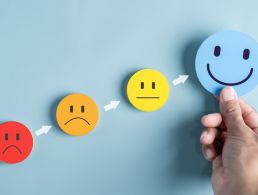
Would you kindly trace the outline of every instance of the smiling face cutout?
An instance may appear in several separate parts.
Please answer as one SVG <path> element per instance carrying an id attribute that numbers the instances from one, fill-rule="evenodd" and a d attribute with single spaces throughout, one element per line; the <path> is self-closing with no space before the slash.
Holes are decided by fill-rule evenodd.
<path id="1" fill-rule="evenodd" d="M 70 135 L 77 136 L 83 135 L 89 132 L 93 129 L 94 129 L 98 121 L 98 110 L 97 106 L 93 100 L 89 97 L 83 94 L 72 94 L 63 98 L 59 104 L 56 111 L 56 117 L 59 127 L 66 133 Z"/>
<path id="2" fill-rule="evenodd" d="M 152 111 L 160 109 L 166 102 L 168 98 L 169 94 L 169 85 L 165 77 L 159 72 L 155 70 L 149 69 L 144 69 L 137 72 L 132 76 L 128 82 L 127 87 L 127 95 L 129 100 L 133 106 L 139 110 L 144 111 Z"/>
<path id="3" fill-rule="evenodd" d="M 195 64 L 196 70 L 197 75 L 201 83 L 207 90 L 216 95 L 219 95 L 221 90 L 225 86 L 232 86 L 237 91 L 238 95 L 243 95 L 255 88 L 258 82 L 257 72 L 258 64 L 258 46 L 255 40 L 247 35 L 240 32 L 228 30 L 216 33 L 206 39 L 202 44 L 199 49 L 197 53 Z"/>
<path id="4" fill-rule="evenodd" d="M 30 154 L 32 150 L 33 146 L 33 138 L 31 133 L 27 127 L 22 124 L 17 122 L 11 121 L 12 122 L 7 122 L 0 124 L 0 160 L 5 162 L 6 163 L 11 164 L 18 163 L 26 159 Z"/>

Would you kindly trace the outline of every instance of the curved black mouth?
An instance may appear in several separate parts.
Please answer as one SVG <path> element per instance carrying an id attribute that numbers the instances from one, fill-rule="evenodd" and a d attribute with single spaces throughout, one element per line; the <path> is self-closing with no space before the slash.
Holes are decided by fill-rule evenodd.
<path id="1" fill-rule="evenodd" d="M 213 80 L 220 84 L 229 86 L 233 86 L 242 84 L 248 80 L 251 76 L 253 73 L 253 68 L 251 68 L 249 73 L 246 78 L 245 78 L 242 80 L 238 82 L 229 83 L 218 80 L 211 72 L 210 68 L 210 64 L 207 64 L 207 69 L 208 73 Z"/>
<path id="2" fill-rule="evenodd" d="M 15 145 L 9 145 L 9 146 L 5 148 L 5 150 L 1 153 L 4 154 L 8 151 L 7 150 L 13 147 L 14 148 L 21 154 L 22 154 L 22 151 Z"/>
<path id="3" fill-rule="evenodd" d="M 85 122 L 89 125 L 91 124 L 85 119 L 81 117 L 75 117 L 67 121 L 64 125 L 66 125 L 70 122 L 77 119 L 79 120 L 83 120 Z"/>

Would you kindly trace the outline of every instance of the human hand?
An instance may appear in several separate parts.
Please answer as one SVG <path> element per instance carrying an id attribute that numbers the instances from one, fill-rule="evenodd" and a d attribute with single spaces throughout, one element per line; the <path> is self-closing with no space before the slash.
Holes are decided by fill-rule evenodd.
<path id="1" fill-rule="evenodd" d="M 219 98 L 220 106 L 220 113 L 209 114 L 202 117 L 201 121 L 204 127 L 204 130 L 200 137 L 200 141 L 202 145 L 203 154 L 206 159 L 212 161 L 212 184 L 213 190 L 216 195 L 258 195 L 258 113 L 253 108 L 237 97 L 236 93 L 232 87 L 224 87 Z"/>

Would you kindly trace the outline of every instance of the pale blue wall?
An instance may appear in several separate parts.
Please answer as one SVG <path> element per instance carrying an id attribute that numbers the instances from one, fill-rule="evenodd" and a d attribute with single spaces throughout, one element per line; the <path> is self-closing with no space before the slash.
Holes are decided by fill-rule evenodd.
<path id="1" fill-rule="evenodd" d="M 199 121 L 201 115 L 217 109 L 216 103 L 212 96 L 202 89 L 194 77 L 193 66 L 194 54 L 200 42 L 212 33 L 224 29 L 234 29 L 243 31 L 258 39 L 258 30 L 257 17 L 258 1 L 192 0 L 127 0 L 93 0 L 89 1 L 69 0 L 58 1 L 52 0 L 32 1 L 24 0 L 0 0 L 0 65 L 1 69 L 0 84 L 1 91 L 0 100 L 0 121 L 15 120 L 25 123 L 33 132 L 46 123 L 54 126 L 47 136 L 35 137 L 35 147 L 33 153 L 25 162 L 15 165 L 0 164 L 0 194 L 44 195 L 48 194 L 111 195 L 169 195 L 173 194 L 192 195 L 205 195 L 212 194 L 210 183 L 210 165 L 202 157 L 200 152 L 199 137 L 201 129 Z M 165 107 L 157 112 L 145 113 L 135 110 L 127 101 L 124 94 L 124 85 L 130 73 L 145 67 L 161 70 L 171 82 L 179 74 L 191 74 L 186 84 L 175 87 L 171 84 L 171 95 Z M 61 132 L 56 125 L 54 118 L 56 102 L 63 96 L 73 92 L 86 93 L 95 99 L 100 108 L 101 120 L 96 129 L 89 135 L 82 137 L 70 137 Z M 105 113 L 102 107 L 111 100 L 120 100 L 121 104 L 116 111 Z M 258 109 L 258 89 L 245 98 Z"/>

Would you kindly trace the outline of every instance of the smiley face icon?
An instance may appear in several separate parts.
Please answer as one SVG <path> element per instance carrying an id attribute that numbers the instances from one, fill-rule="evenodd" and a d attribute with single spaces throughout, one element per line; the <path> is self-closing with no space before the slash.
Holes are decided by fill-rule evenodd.
<path id="1" fill-rule="evenodd" d="M 258 82 L 257 67 L 258 69 L 258 44 L 254 39 L 247 35 L 243 33 L 231 30 L 227 30 L 216 33 L 207 38 L 201 45 L 198 51 L 196 56 L 195 65 L 197 76 L 204 87 L 210 92 L 216 95 L 219 95 L 221 90 L 224 86 L 232 86 L 236 91 L 239 95 L 243 95 L 247 93 L 256 87 Z"/>
<path id="2" fill-rule="evenodd" d="M 7 122 L 0 124 L 0 161 L 2 161 L 9 164 L 13 164 L 21 162 L 25 160 L 30 154 L 32 150 L 33 146 L 33 137 L 31 133 L 28 128 L 24 125 L 18 122 L 12 121 L 8 122 Z"/>
<path id="3" fill-rule="evenodd" d="M 136 72 L 129 80 L 127 86 L 127 95 L 130 102 L 134 107 L 141 111 L 145 111 L 148 112 L 157 110 L 161 108 L 166 102 L 169 96 L 169 91 L 170 91 L 168 82 L 166 78 L 158 71 L 151 69 L 143 69 L 141 70 Z"/>
<path id="4" fill-rule="evenodd" d="M 58 105 L 57 108 L 56 112 L 56 116 L 57 122 L 60 128 L 66 133 L 73 136 L 80 136 L 88 133 L 92 130 L 94 129 L 97 124 L 99 116 L 98 115 L 98 110 L 97 106 L 93 100 L 88 96 L 83 94 L 70 94 L 62 99 Z"/>

